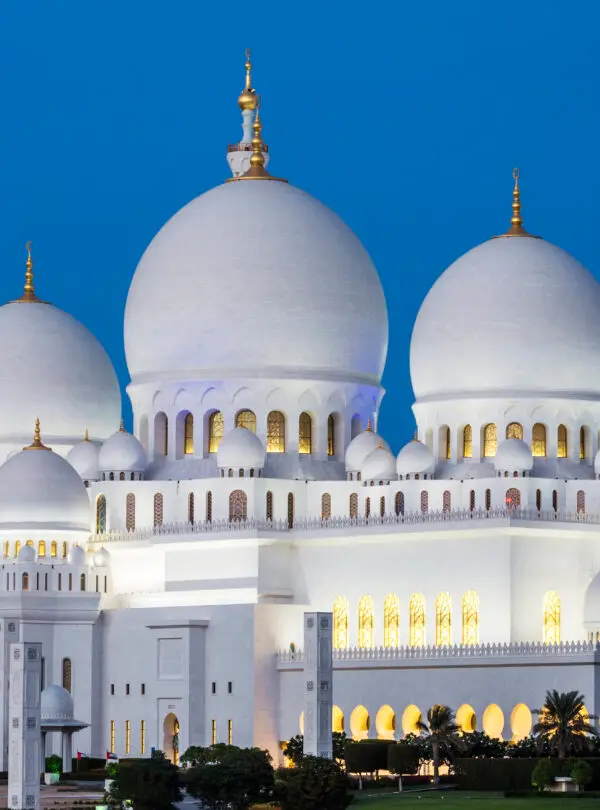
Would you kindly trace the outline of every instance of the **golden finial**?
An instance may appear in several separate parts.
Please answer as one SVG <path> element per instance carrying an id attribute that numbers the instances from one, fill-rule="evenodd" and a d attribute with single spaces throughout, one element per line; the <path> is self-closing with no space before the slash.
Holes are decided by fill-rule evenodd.
<path id="1" fill-rule="evenodd" d="M 253 110 L 257 109 L 258 99 L 256 92 L 252 87 L 251 73 L 252 65 L 250 57 L 251 57 L 251 52 L 248 47 L 246 50 L 246 65 L 245 63 L 246 73 L 245 87 L 244 89 L 238 98 L 238 105 L 242 111 L 249 110 Z"/>
<path id="2" fill-rule="evenodd" d="M 37 417 L 35 424 L 33 443 L 29 446 L 22 448 L 25 450 L 49 450 L 52 448 L 46 447 L 41 440 L 40 421 Z"/>
<path id="3" fill-rule="evenodd" d="M 27 257 L 26 264 L 24 292 L 20 299 L 17 299 L 18 302 L 24 302 L 47 303 L 40 300 L 35 294 L 33 280 L 34 275 L 33 270 L 32 251 L 31 253 L 32 241 L 27 241 L 26 245 Z"/>
<path id="4" fill-rule="evenodd" d="M 514 180 L 511 225 L 509 229 L 503 236 L 511 236 L 537 238 L 526 231 L 523 226 L 523 220 L 521 214 L 521 206 L 519 180 L 520 176 L 520 172 L 519 168 L 514 168 L 512 175 Z"/>
<path id="5" fill-rule="evenodd" d="M 373 432 L 371 418 L 369 417 L 367 422 L 366 431 L 369 432 Z"/>
<path id="6" fill-rule="evenodd" d="M 238 177 L 229 178 L 228 182 L 243 180 L 267 180 L 278 181 L 287 183 L 287 180 L 273 176 L 265 169 L 265 158 L 264 153 L 266 148 L 262 139 L 262 124 L 259 111 L 260 103 L 258 100 L 253 124 L 252 153 L 250 159 L 250 168 L 246 173 Z"/>
<path id="7" fill-rule="evenodd" d="M 85 429 L 84 441 L 86 442 L 90 442 L 88 428 Z"/>
<path id="8" fill-rule="evenodd" d="M 125 432 L 124 420 L 122 419 L 121 418 L 119 431 L 121 432 Z"/>

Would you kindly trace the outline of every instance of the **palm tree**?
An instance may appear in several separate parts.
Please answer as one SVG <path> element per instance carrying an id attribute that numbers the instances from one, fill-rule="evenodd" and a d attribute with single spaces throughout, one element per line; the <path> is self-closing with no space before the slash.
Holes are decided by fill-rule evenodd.
<path id="1" fill-rule="evenodd" d="M 442 752 L 451 759 L 456 752 L 462 750 L 463 744 L 458 735 L 459 729 L 455 722 L 454 712 L 449 707 L 440 705 L 434 705 L 427 711 L 427 724 L 421 719 L 415 723 L 421 734 L 425 736 L 431 746 L 434 772 L 434 783 L 439 785 L 439 766 Z"/>
<path id="2" fill-rule="evenodd" d="M 596 736 L 599 732 L 587 721 L 597 719 L 596 716 L 589 716 L 584 706 L 584 696 L 575 690 L 565 693 L 560 693 L 556 690 L 549 690 L 546 694 L 545 702 L 541 709 L 533 710 L 533 713 L 538 715 L 538 722 L 534 725 L 532 732 L 538 739 L 540 745 L 548 744 L 552 753 L 557 753 L 559 759 L 565 759 L 568 754 L 585 752 L 589 747 L 589 736 Z"/>

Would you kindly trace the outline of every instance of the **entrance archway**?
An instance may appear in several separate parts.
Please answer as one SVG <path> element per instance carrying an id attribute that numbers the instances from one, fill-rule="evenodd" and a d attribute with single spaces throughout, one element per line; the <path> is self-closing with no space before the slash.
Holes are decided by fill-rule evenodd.
<path id="1" fill-rule="evenodd" d="M 482 722 L 484 732 L 490 737 L 496 739 L 502 739 L 502 733 L 504 726 L 504 715 L 499 706 L 495 704 L 490 704 L 484 712 Z"/>
<path id="2" fill-rule="evenodd" d="M 180 728 L 178 719 L 175 714 L 170 713 L 166 715 L 163 724 L 163 750 L 165 757 L 171 761 L 175 765 L 179 765 L 179 734 Z"/>
<path id="3" fill-rule="evenodd" d="M 456 711 L 456 723 L 459 727 L 462 733 L 470 733 L 476 730 L 476 715 L 472 706 L 468 704 L 464 704 Z"/>
<path id="4" fill-rule="evenodd" d="M 531 711 L 523 702 L 515 706 L 511 714 L 510 720 L 512 735 L 512 742 L 517 742 L 528 737 L 530 735 L 533 723 Z"/>

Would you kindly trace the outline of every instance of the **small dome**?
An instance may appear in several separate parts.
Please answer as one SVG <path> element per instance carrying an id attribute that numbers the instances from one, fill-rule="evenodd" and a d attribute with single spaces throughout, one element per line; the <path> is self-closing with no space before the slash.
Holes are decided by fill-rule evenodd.
<path id="1" fill-rule="evenodd" d="M 533 467 L 533 458 L 531 449 L 523 440 L 516 438 L 511 438 L 501 441 L 498 445 L 496 454 L 493 460 L 494 466 L 497 471 L 530 471 Z"/>
<path id="2" fill-rule="evenodd" d="M 345 467 L 347 472 L 356 472 L 360 471 L 363 463 L 369 454 L 374 450 L 378 448 L 380 443 L 382 444 L 384 449 L 389 450 L 389 446 L 378 434 L 368 428 L 353 438 L 346 451 L 345 458 Z"/>
<path id="3" fill-rule="evenodd" d="M 24 563 L 28 563 L 35 562 L 36 558 L 36 553 L 33 547 L 26 544 L 20 550 L 18 554 L 18 561 Z"/>
<path id="4" fill-rule="evenodd" d="M 110 436 L 103 444 L 99 452 L 99 470 L 102 472 L 119 471 L 141 473 L 145 471 L 147 464 L 146 454 L 143 447 L 136 437 L 121 428 L 120 430 Z"/>
<path id="5" fill-rule="evenodd" d="M 41 692 L 41 719 L 42 723 L 47 720 L 74 720 L 74 705 L 72 696 L 67 690 L 60 686 L 56 685 L 50 685 Z"/>
<path id="6" fill-rule="evenodd" d="M 110 560 L 111 556 L 109 552 L 103 546 L 98 550 L 97 550 L 93 556 L 93 565 L 97 567 L 108 567 L 110 564 Z"/>
<path id="7" fill-rule="evenodd" d="M 69 462 L 84 481 L 95 481 L 99 480 L 99 451 L 97 446 L 86 438 L 74 446 L 69 452 L 66 457 Z"/>
<path id="8" fill-rule="evenodd" d="M 220 442 L 217 454 L 217 464 L 218 468 L 247 469 L 262 469 L 265 463 L 265 450 L 260 440 L 253 431 L 242 427 L 238 427 L 229 431 Z"/>
<path id="9" fill-rule="evenodd" d="M 68 562 L 73 565 L 79 565 L 77 566 L 85 565 L 87 561 L 86 558 L 86 553 L 84 549 L 80 546 L 74 544 L 69 551 L 68 556 Z"/>
<path id="10" fill-rule="evenodd" d="M 426 445 L 418 440 L 413 440 L 404 446 L 400 451 L 397 457 L 396 464 L 396 470 L 398 475 L 402 476 L 428 473 L 434 469 L 434 458 L 432 453 Z"/>
<path id="11" fill-rule="evenodd" d="M 363 462 L 360 469 L 361 477 L 362 481 L 390 481 L 396 478 L 396 461 L 393 454 L 381 444 L 369 453 Z"/>

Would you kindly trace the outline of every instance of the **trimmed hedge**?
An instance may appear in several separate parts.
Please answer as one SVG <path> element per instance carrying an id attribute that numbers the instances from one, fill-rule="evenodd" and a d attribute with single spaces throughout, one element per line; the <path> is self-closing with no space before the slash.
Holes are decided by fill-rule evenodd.
<path id="1" fill-rule="evenodd" d="M 346 767 L 347 773 L 371 773 L 382 770 L 387 770 L 388 766 L 388 748 L 396 745 L 395 741 L 387 740 L 364 740 L 359 742 L 347 742 L 344 749 Z"/>
<path id="2" fill-rule="evenodd" d="M 387 751 L 388 755 L 388 762 L 387 767 L 390 772 L 398 774 L 415 775 L 419 771 L 420 757 L 418 749 L 414 746 L 409 745 L 403 742 L 389 746 Z"/>
<path id="3" fill-rule="evenodd" d="M 528 792 L 532 790 L 531 777 L 534 768 L 539 760 L 531 758 L 474 758 L 470 759 L 460 758 L 455 763 L 456 782 L 458 790 L 473 791 L 523 791 Z M 588 787 L 592 790 L 600 789 L 600 758 L 584 758 L 592 768 L 593 774 L 592 781 Z M 569 775 L 572 766 L 570 760 L 565 760 L 564 765 L 565 775 Z"/>

